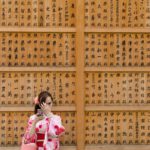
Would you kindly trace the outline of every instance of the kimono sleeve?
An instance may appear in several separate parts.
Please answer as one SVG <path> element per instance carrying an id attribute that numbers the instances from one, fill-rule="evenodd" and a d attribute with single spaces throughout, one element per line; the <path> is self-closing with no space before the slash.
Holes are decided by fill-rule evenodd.
<path id="1" fill-rule="evenodd" d="M 63 134 L 64 132 L 65 134 L 65 129 L 63 125 L 62 126 L 62 122 L 60 116 L 55 115 L 51 120 L 51 122 L 49 128 L 49 132 L 51 135 L 52 136 L 57 137 Z"/>
<path id="2" fill-rule="evenodd" d="M 34 114 L 33 116 L 32 116 L 29 118 L 27 127 L 23 138 L 24 138 L 25 143 L 35 143 L 36 141 L 37 136 L 36 133 L 32 133 L 34 134 L 30 135 L 29 132 L 31 130 L 32 124 L 35 118 Z"/>

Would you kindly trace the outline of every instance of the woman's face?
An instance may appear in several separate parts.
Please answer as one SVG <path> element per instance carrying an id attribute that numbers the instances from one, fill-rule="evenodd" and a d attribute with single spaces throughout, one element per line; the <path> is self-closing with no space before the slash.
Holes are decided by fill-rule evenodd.
<path id="1" fill-rule="evenodd" d="M 52 101 L 51 97 L 47 97 L 45 102 L 49 108 L 51 112 L 52 105 Z"/>

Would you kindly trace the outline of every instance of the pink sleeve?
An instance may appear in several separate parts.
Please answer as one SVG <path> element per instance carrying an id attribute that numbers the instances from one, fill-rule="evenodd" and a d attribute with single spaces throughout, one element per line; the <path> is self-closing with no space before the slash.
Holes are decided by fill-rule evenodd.
<path id="1" fill-rule="evenodd" d="M 49 130 L 54 131 L 50 133 L 52 134 L 50 135 L 55 136 L 59 136 L 65 132 L 65 129 L 63 125 L 62 126 L 62 122 L 60 116 L 57 116 L 53 117 L 51 121 L 52 121 L 52 123 L 50 127 L 49 126 Z"/>
<path id="2" fill-rule="evenodd" d="M 36 133 L 35 133 L 31 135 L 30 136 L 29 132 L 32 126 L 32 124 L 34 120 L 34 116 L 31 116 L 28 121 L 28 123 L 24 136 L 25 143 L 35 143 L 36 141 L 36 137 L 37 139 Z"/>

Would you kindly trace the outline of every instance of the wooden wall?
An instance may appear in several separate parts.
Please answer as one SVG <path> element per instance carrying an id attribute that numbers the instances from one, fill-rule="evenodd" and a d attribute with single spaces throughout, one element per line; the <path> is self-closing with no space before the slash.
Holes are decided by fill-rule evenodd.
<path id="1" fill-rule="evenodd" d="M 128 150 L 139 149 L 141 150 L 150 149 L 150 0 L 144 0 L 81 0 L 0 0 L 0 123 L 0 145 L 2 150 L 6 146 L 19 146 L 26 126 L 28 118 L 33 112 L 33 99 L 41 90 L 47 90 L 51 92 L 54 98 L 54 105 L 53 109 L 54 113 L 61 115 L 63 123 L 66 128 L 66 133 L 61 139 L 61 149 L 93 150 L 102 149 L 100 150 L 124 149 Z"/>

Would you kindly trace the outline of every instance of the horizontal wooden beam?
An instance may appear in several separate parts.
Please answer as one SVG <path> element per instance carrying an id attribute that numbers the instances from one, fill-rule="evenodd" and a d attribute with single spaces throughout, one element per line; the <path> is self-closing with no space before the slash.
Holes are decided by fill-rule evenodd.
<path id="1" fill-rule="evenodd" d="M 150 145 L 89 145 L 91 146 L 86 145 L 85 148 L 85 150 L 150 150 Z M 60 150 L 75 150 L 77 149 L 76 146 L 60 146 Z M 20 150 L 20 147 L 0 147 L 0 150 Z"/>
<path id="2" fill-rule="evenodd" d="M 60 150 L 76 150 L 76 146 L 60 146 Z M 0 147 L 0 150 L 20 150 L 20 147 Z"/>
<path id="3" fill-rule="evenodd" d="M 85 150 L 150 150 L 150 145 L 98 145 L 100 146 L 93 145 L 89 145 L 91 146 L 87 146 L 86 145 Z"/>
<path id="4" fill-rule="evenodd" d="M 0 27 L 0 32 L 37 32 L 35 33 L 40 32 L 40 33 L 47 32 L 55 32 L 53 33 L 60 32 L 76 32 L 76 28 L 66 27 L 65 28 L 59 27 L 60 28 L 54 27 L 56 28 L 48 27 L 50 28 L 46 27 Z"/>
<path id="5" fill-rule="evenodd" d="M 76 68 L 74 67 L 0 67 L 0 72 L 35 72 L 46 71 L 44 72 L 50 71 L 54 71 L 58 72 L 60 71 L 75 72 L 76 70 Z M 91 72 L 117 72 L 115 71 L 120 72 L 148 72 L 150 71 L 150 67 L 85 67 L 84 71 Z"/>
<path id="6" fill-rule="evenodd" d="M 103 106 L 99 105 L 93 106 L 88 105 L 88 107 L 86 104 L 85 109 L 85 111 L 150 111 L 150 106 L 146 105 L 144 106 L 140 105 L 142 106 L 131 105 L 133 106 L 126 105 L 128 106 Z M 34 107 L 28 107 L 24 106 L 26 107 L 19 106 L 21 107 L 17 106 L 16 107 L 14 106 L 3 106 L 5 107 L 0 107 L 0 112 L 12 112 L 10 111 L 17 112 L 32 111 L 34 110 Z M 52 111 L 76 111 L 76 107 L 74 106 L 54 106 L 52 109 Z"/>
<path id="7" fill-rule="evenodd" d="M 15 107 L 11 106 L 3 106 L 5 107 L 1 106 L 0 108 L 0 112 L 21 112 L 30 111 L 34 111 L 34 107 L 30 107 L 24 106 L 25 107 L 19 106 L 13 106 Z M 52 111 L 64 111 L 62 112 L 69 111 L 76 111 L 76 107 L 74 106 L 53 106 Z"/>
<path id="8" fill-rule="evenodd" d="M 149 72 L 150 71 L 150 67 L 85 67 L 85 71 L 94 72 Z"/>
<path id="9" fill-rule="evenodd" d="M 53 32 L 51 33 L 56 32 L 54 33 L 59 32 L 57 33 L 62 32 L 68 32 L 73 33 L 71 32 L 76 32 L 76 28 L 68 27 L 63 27 L 65 28 L 61 27 L 59 28 L 55 27 L 57 28 L 49 27 L 51 28 L 43 27 L 33 27 L 35 28 L 31 27 L 0 27 L 0 32 L 37 32 L 35 33 L 40 32 L 40 33 L 47 32 Z M 117 32 L 122 33 L 129 33 L 127 32 L 136 33 L 150 33 L 150 28 L 85 28 L 85 32 L 93 32 L 91 33 L 95 32 L 97 33 L 101 32 L 108 33 L 110 32 L 113 33 Z"/>
<path id="10" fill-rule="evenodd" d="M 91 28 L 93 27 L 89 28 L 87 28 L 89 27 L 85 28 L 85 32 L 90 32 L 99 33 L 100 32 L 109 33 L 109 32 L 113 33 L 117 32 L 115 33 L 150 33 L 150 28 Z"/>
<path id="11" fill-rule="evenodd" d="M 55 72 L 64 71 L 68 71 L 66 72 L 70 71 L 73 72 L 71 71 L 76 71 L 76 68 L 74 67 L 0 67 L 0 72 L 39 72 L 43 71 L 41 72 L 45 71 L 43 72 L 52 71 L 57 71 Z"/>
<path id="12" fill-rule="evenodd" d="M 138 105 L 134 105 L 120 106 L 113 106 L 111 105 L 107 106 L 103 106 L 99 105 L 98 107 L 98 105 L 94 106 L 87 106 L 86 104 L 85 109 L 85 111 L 150 111 L 150 105 L 148 106 L 149 105 L 142 106 L 144 105 L 138 106 L 140 105 L 136 106 Z"/>

